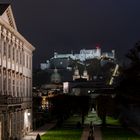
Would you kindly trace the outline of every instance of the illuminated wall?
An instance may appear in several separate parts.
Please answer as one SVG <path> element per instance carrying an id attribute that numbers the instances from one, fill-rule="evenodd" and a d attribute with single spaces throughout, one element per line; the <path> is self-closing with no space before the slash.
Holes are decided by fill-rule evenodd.
<path id="1" fill-rule="evenodd" d="M 31 131 L 32 127 L 31 119 L 32 115 L 31 108 L 32 110 L 32 53 L 34 49 L 34 47 L 18 32 L 12 11 L 11 6 L 7 4 L 0 4 L 0 9 L 2 10 L 3 9 L 0 14 L 0 123 L 1 121 L 0 126 L 1 127 L 0 132 L 0 139 L 4 140 L 8 140 L 11 136 L 13 138 L 17 137 L 19 140 L 24 135 L 25 135 Z"/>

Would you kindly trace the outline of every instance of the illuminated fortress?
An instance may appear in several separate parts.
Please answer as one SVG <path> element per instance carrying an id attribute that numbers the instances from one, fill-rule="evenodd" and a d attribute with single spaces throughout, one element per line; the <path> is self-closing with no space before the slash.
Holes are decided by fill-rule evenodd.
<path id="1" fill-rule="evenodd" d="M 97 58 L 98 60 L 101 56 L 101 49 L 99 48 L 94 49 L 88 50 L 84 49 L 80 50 L 80 53 L 78 54 L 72 54 L 74 53 L 68 54 L 59 54 L 56 52 L 54 53 L 54 57 L 52 58 L 71 58 L 73 60 L 77 60 L 84 61 L 90 59 Z"/>
<path id="2" fill-rule="evenodd" d="M 54 52 L 54 56 L 49 60 L 46 61 L 46 63 L 42 63 L 40 64 L 40 68 L 43 70 L 50 68 L 50 67 L 63 68 L 69 67 L 69 66 L 71 62 L 71 60 L 76 60 L 81 62 L 81 63 L 87 60 L 90 60 L 96 58 L 96 59 L 100 59 L 105 58 L 113 60 L 115 59 L 115 51 L 113 50 L 110 52 L 103 52 L 102 54 L 101 49 L 100 47 L 96 47 L 96 49 L 82 49 L 81 48 L 80 53 L 75 53 L 63 54 L 59 54 L 56 52 Z"/>

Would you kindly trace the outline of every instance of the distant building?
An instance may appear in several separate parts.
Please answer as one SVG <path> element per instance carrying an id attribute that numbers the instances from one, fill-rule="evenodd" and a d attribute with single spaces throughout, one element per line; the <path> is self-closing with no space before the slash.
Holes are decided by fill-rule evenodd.
<path id="1" fill-rule="evenodd" d="M 82 75 L 81 76 L 78 68 L 77 66 L 74 71 L 73 78 L 73 80 L 76 80 L 82 78 L 82 79 L 86 79 L 88 82 L 89 78 L 88 71 L 87 72 L 86 67 L 84 70 Z"/>
<path id="2" fill-rule="evenodd" d="M 77 60 L 84 61 L 90 59 L 96 58 L 100 58 L 101 56 L 101 50 L 98 46 L 98 48 L 89 50 L 84 49 L 80 50 L 80 53 L 78 54 L 71 54 L 73 53 L 69 54 L 58 54 L 56 51 L 54 54 L 54 58 L 71 58 L 73 60 Z"/>
<path id="3" fill-rule="evenodd" d="M 0 140 L 9 140 L 10 138 L 14 138 L 21 139 L 21 137 L 29 133 L 32 129 L 32 53 L 34 49 L 34 47 L 18 32 L 12 11 L 11 6 L 8 4 L 0 4 Z"/>
<path id="4" fill-rule="evenodd" d="M 85 68 L 84 72 L 83 70 L 83 75 L 80 77 L 87 80 L 88 82 L 89 78 L 89 75 L 87 69 Z"/>
<path id="5" fill-rule="evenodd" d="M 55 68 L 56 67 L 60 69 L 66 69 L 71 70 L 72 61 L 81 61 L 79 62 L 83 63 L 87 60 L 90 60 L 96 58 L 96 59 L 100 59 L 104 58 L 113 59 L 114 61 L 115 57 L 115 52 L 113 49 L 112 52 L 103 52 L 102 54 L 101 49 L 102 48 L 96 47 L 96 49 L 89 49 L 91 50 L 84 49 L 80 50 L 80 53 L 79 54 L 75 53 L 77 54 L 72 53 L 68 54 L 59 54 L 56 52 L 54 52 L 54 56 L 49 60 L 46 61 L 46 63 L 42 63 L 40 64 L 40 68 L 43 70 L 51 68 Z"/>
<path id="6" fill-rule="evenodd" d="M 80 75 L 78 67 L 76 67 L 74 71 L 73 78 L 73 80 L 79 79 L 80 77 Z"/>
<path id="7" fill-rule="evenodd" d="M 51 83 L 60 83 L 61 82 L 61 78 L 60 74 L 59 74 L 57 69 L 55 67 L 54 72 L 53 74 L 52 72 L 51 79 Z"/>
<path id="8" fill-rule="evenodd" d="M 60 69 L 68 69 L 68 67 L 70 67 L 72 63 L 72 59 L 68 58 L 70 57 L 66 58 L 54 58 L 54 57 L 50 59 L 50 68 L 55 68 L 56 67 Z"/>
<path id="9" fill-rule="evenodd" d="M 88 80 L 90 81 L 87 81 L 84 79 L 81 78 L 74 81 L 71 81 L 63 82 L 63 93 L 67 94 L 76 95 L 89 95 L 94 98 L 95 97 L 97 96 L 95 95 L 104 94 L 113 94 L 112 90 L 115 88 L 111 85 L 106 85 L 104 81 L 102 80 L 92 81 Z"/>
<path id="10" fill-rule="evenodd" d="M 54 94 L 56 94 L 60 92 L 61 90 L 62 92 L 62 85 L 61 76 L 56 68 L 55 68 L 53 73 L 51 75 L 50 79 L 50 83 L 46 83 L 41 86 L 42 89 L 46 91 L 44 93 L 48 96 L 54 96 Z"/>
<path id="11" fill-rule="evenodd" d="M 42 63 L 40 64 L 40 68 L 43 70 L 50 68 L 50 62 L 51 61 L 47 60 L 46 63 Z"/>

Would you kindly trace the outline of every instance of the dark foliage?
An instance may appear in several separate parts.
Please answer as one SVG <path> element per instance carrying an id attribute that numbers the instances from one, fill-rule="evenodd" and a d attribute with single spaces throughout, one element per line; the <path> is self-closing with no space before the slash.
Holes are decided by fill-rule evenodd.
<path id="1" fill-rule="evenodd" d="M 122 77 L 122 79 L 119 85 L 116 89 L 117 93 L 116 99 L 118 102 L 118 103 L 120 110 L 120 120 L 124 127 L 125 126 L 132 123 L 130 122 L 136 122 L 139 120 L 135 119 L 133 120 L 134 117 L 130 117 L 134 115 L 132 113 L 135 109 L 136 108 L 140 108 L 140 42 L 139 42 L 135 44 L 134 48 L 131 49 L 127 55 L 126 55 L 129 59 L 131 63 L 130 63 L 129 67 L 128 67 L 124 69 L 123 70 L 120 76 Z M 134 112 L 137 113 L 139 114 L 139 112 Z M 131 115 L 128 115 L 129 114 Z"/>
<path id="2" fill-rule="evenodd" d="M 136 43 L 133 49 L 131 49 L 127 55 L 128 58 L 130 59 L 131 63 L 129 67 L 123 70 L 122 75 L 121 75 L 123 78 L 118 87 L 118 89 L 119 93 L 127 96 L 135 96 L 137 97 L 139 95 L 140 91 L 139 84 L 140 86 L 140 42 Z"/>
<path id="3" fill-rule="evenodd" d="M 56 117 L 58 121 L 58 125 L 60 126 L 63 122 L 63 120 L 67 118 L 71 115 L 75 113 L 79 113 L 82 117 L 82 122 L 81 120 L 82 124 L 84 122 L 84 118 L 87 113 L 88 113 L 89 107 L 89 97 L 87 96 L 79 96 L 63 95 L 58 95 L 56 96 L 51 99 L 51 103 L 53 104 L 52 115 L 56 116 Z"/>
<path id="4" fill-rule="evenodd" d="M 114 113 L 116 110 L 115 100 L 110 96 L 105 96 L 101 95 L 97 97 L 96 100 L 96 105 L 97 113 L 100 118 L 102 121 L 102 126 L 106 126 L 106 116 L 109 115 L 107 116 L 112 116 L 116 113 Z"/>
<path id="5" fill-rule="evenodd" d="M 43 70 L 39 70 L 41 69 L 33 71 L 33 86 L 39 87 L 44 84 L 46 84 L 49 80 L 50 82 L 50 75 L 47 71 Z"/>
<path id="6" fill-rule="evenodd" d="M 41 138 L 39 134 L 37 134 L 36 140 L 41 140 Z"/>

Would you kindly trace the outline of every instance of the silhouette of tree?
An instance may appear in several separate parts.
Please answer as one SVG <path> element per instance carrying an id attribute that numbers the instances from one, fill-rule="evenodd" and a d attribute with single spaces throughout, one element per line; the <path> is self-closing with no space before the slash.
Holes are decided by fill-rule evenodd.
<path id="1" fill-rule="evenodd" d="M 120 115 L 119 119 L 120 119 L 122 124 L 125 124 L 127 119 L 127 124 L 127 125 L 129 124 L 128 122 L 130 122 L 134 119 L 132 118 L 128 120 L 128 116 L 124 113 L 123 112 L 124 107 L 128 112 L 128 114 L 130 110 L 134 108 L 130 108 L 134 105 L 136 106 L 140 106 L 140 87 L 139 89 L 140 83 L 140 42 L 137 42 L 133 48 L 128 52 L 126 56 L 130 61 L 130 62 L 126 68 L 123 68 L 121 75 L 120 75 L 122 78 L 120 82 L 120 83 L 116 89 L 117 93 L 116 99 L 117 98 L 120 109 Z"/>
<path id="2" fill-rule="evenodd" d="M 104 77 L 106 84 L 108 84 L 112 76 L 113 72 L 113 70 L 114 70 L 116 65 L 115 64 L 114 62 L 109 61 L 105 63 L 102 67 L 102 74 Z"/>
<path id="3" fill-rule="evenodd" d="M 132 96 L 138 94 L 140 91 L 139 85 L 140 83 L 140 42 L 137 42 L 134 47 L 135 48 L 132 48 L 126 56 L 130 59 L 131 63 L 129 67 L 123 70 L 122 75 L 121 75 L 123 78 L 118 88 L 119 88 L 119 92 L 121 92 L 121 94 L 126 95 Z"/>
<path id="4" fill-rule="evenodd" d="M 78 109 L 79 114 L 80 112 L 81 118 L 82 120 L 81 121 L 83 126 L 85 118 L 85 117 L 88 113 L 90 106 L 90 100 L 89 96 L 78 96 L 77 98 L 76 105 Z"/>
<path id="5" fill-rule="evenodd" d="M 97 114 L 100 118 L 102 121 L 102 125 L 103 127 L 106 126 L 106 117 L 107 115 L 111 115 L 112 117 L 113 113 L 114 108 L 115 110 L 115 104 L 114 106 L 113 99 L 112 100 L 111 96 L 105 96 L 101 95 L 97 97 L 96 100 L 96 104 Z"/>
<path id="6" fill-rule="evenodd" d="M 61 123 L 62 125 L 64 119 L 68 119 L 66 118 L 68 117 L 72 114 L 77 113 L 81 115 L 81 122 L 84 123 L 84 119 L 86 114 L 88 113 L 89 107 L 89 96 L 83 96 L 67 95 L 61 94 L 56 96 L 51 99 L 51 103 L 53 104 L 53 108 L 52 113 L 56 117 L 58 121 L 58 125 L 61 126 Z"/>
<path id="7" fill-rule="evenodd" d="M 125 71 L 127 75 L 125 76 L 130 77 L 130 76 L 133 77 L 131 76 L 135 77 L 139 75 L 140 73 L 140 42 L 137 42 L 134 47 L 135 48 L 133 48 L 127 53 L 126 57 L 129 58 L 130 62 L 131 60 L 131 64 L 130 67 L 125 70 L 127 71 Z"/>
<path id="8" fill-rule="evenodd" d="M 41 138 L 39 134 L 37 134 L 36 140 L 41 140 Z"/>
<path id="9" fill-rule="evenodd" d="M 136 43 L 134 47 L 135 48 L 130 49 L 129 53 L 125 56 L 131 60 L 131 64 L 134 66 L 135 65 L 139 65 L 140 63 L 140 41 Z"/>
<path id="10" fill-rule="evenodd" d="M 47 71 L 39 69 L 40 70 L 34 70 L 33 73 L 33 80 L 34 78 L 33 82 L 33 86 L 39 87 L 44 84 L 48 83 L 50 80 L 50 73 L 47 72 Z"/>
<path id="11" fill-rule="evenodd" d="M 90 76 L 91 76 L 90 80 L 91 79 L 94 77 L 92 76 L 98 76 L 100 73 L 101 69 L 100 60 L 95 58 L 94 59 L 88 60 L 86 60 L 87 68 L 88 71 Z"/>

